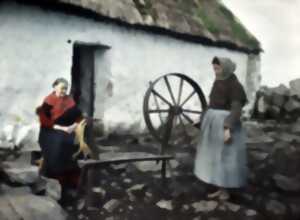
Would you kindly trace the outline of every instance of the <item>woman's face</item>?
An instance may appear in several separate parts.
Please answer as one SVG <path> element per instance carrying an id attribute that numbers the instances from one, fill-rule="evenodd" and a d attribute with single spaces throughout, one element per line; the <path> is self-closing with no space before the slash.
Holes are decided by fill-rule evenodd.
<path id="1" fill-rule="evenodd" d="M 213 64 L 213 69 L 216 75 L 218 75 L 222 74 L 223 68 L 222 70 L 222 66 L 217 64 Z"/>
<path id="2" fill-rule="evenodd" d="M 68 87 L 68 85 L 62 82 L 58 83 L 54 88 L 55 94 L 59 97 L 64 97 L 66 95 Z"/>

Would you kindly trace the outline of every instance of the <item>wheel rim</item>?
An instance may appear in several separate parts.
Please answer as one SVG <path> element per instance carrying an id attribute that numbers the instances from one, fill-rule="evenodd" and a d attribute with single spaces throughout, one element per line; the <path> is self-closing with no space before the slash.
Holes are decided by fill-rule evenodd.
<path id="1" fill-rule="evenodd" d="M 187 76 L 183 74 L 179 73 L 169 73 L 158 78 L 154 81 L 149 83 L 150 85 L 145 94 L 144 99 L 143 107 L 144 119 L 147 127 L 149 131 L 158 141 L 163 142 L 163 130 L 167 123 L 166 119 L 170 114 L 174 114 L 175 126 L 180 125 L 183 127 L 188 123 L 192 124 L 199 120 L 202 113 L 205 108 L 206 110 L 207 104 L 204 95 L 200 87 L 194 80 Z M 199 108 L 195 109 L 190 109 L 187 107 L 185 107 L 193 99 L 199 102 Z M 171 85 L 170 80 L 172 77 L 172 82 L 177 81 L 178 88 L 176 90 L 173 85 L 176 83 Z M 152 116 L 156 114 L 158 118 L 155 123 Z M 188 85 L 190 91 L 185 91 L 187 88 Z M 186 127 L 182 129 L 186 131 Z M 158 85 L 158 84 L 160 84 L 160 89 Z M 196 115 L 192 117 L 191 115 Z"/>

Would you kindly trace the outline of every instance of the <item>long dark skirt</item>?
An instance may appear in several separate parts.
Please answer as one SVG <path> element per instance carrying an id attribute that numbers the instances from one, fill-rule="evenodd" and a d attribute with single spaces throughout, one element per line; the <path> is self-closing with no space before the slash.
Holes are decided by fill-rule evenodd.
<path id="1" fill-rule="evenodd" d="M 44 160 L 42 169 L 41 170 L 41 174 L 50 177 L 63 175 L 63 174 L 77 170 L 79 170 L 75 159 L 72 157 L 74 153 L 76 153 L 80 146 L 74 144 L 75 137 L 74 133 L 69 134 L 63 131 L 53 129 L 45 128 L 41 128 L 39 135 L 39 143 L 42 151 L 42 155 Z"/>

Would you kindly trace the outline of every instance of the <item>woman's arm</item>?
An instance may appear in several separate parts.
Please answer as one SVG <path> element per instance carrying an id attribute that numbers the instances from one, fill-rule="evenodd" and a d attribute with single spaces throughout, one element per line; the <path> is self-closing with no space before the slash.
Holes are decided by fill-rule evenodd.
<path id="1" fill-rule="evenodd" d="M 71 134 L 70 133 L 74 132 L 78 124 L 76 121 L 74 124 L 73 122 L 73 124 L 69 126 L 65 126 L 57 125 L 55 124 L 53 127 L 53 129 L 65 131 L 64 132 Z"/>
<path id="2" fill-rule="evenodd" d="M 40 123 L 42 127 L 51 128 L 53 127 L 53 120 L 51 118 L 51 110 L 53 106 L 50 105 L 44 102 L 42 105 L 36 108 L 36 114 L 38 115 Z"/>
<path id="3" fill-rule="evenodd" d="M 241 115 L 242 111 L 242 103 L 239 101 L 233 101 L 231 104 L 230 114 L 225 118 L 224 123 L 224 129 L 228 128 L 231 132 L 240 120 Z"/>

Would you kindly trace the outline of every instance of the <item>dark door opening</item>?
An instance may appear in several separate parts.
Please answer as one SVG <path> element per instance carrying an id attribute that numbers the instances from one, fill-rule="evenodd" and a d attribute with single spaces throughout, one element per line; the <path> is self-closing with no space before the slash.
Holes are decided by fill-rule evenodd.
<path id="1" fill-rule="evenodd" d="M 95 46 L 83 45 L 78 44 L 74 44 L 73 53 L 72 78 L 71 94 L 72 94 L 76 102 L 81 110 L 86 116 L 93 117 L 94 109 L 94 97 L 95 99 L 94 82 L 95 73 L 94 68 L 94 56 Z"/>
<path id="2" fill-rule="evenodd" d="M 73 47 L 73 61 L 71 73 L 71 93 L 79 107 L 85 116 L 94 117 L 95 112 L 95 108 L 94 103 L 96 98 L 95 95 L 95 74 L 97 74 L 98 86 L 97 90 L 101 89 L 100 87 L 104 86 L 100 80 L 104 82 L 103 77 L 108 74 L 107 65 L 107 61 L 103 55 L 110 47 L 105 45 L 89 43 L 81 42 L 76 42 Z M 98 102 L 99 100 L 104 101 L 101 98 L 98 93 Z"/>

